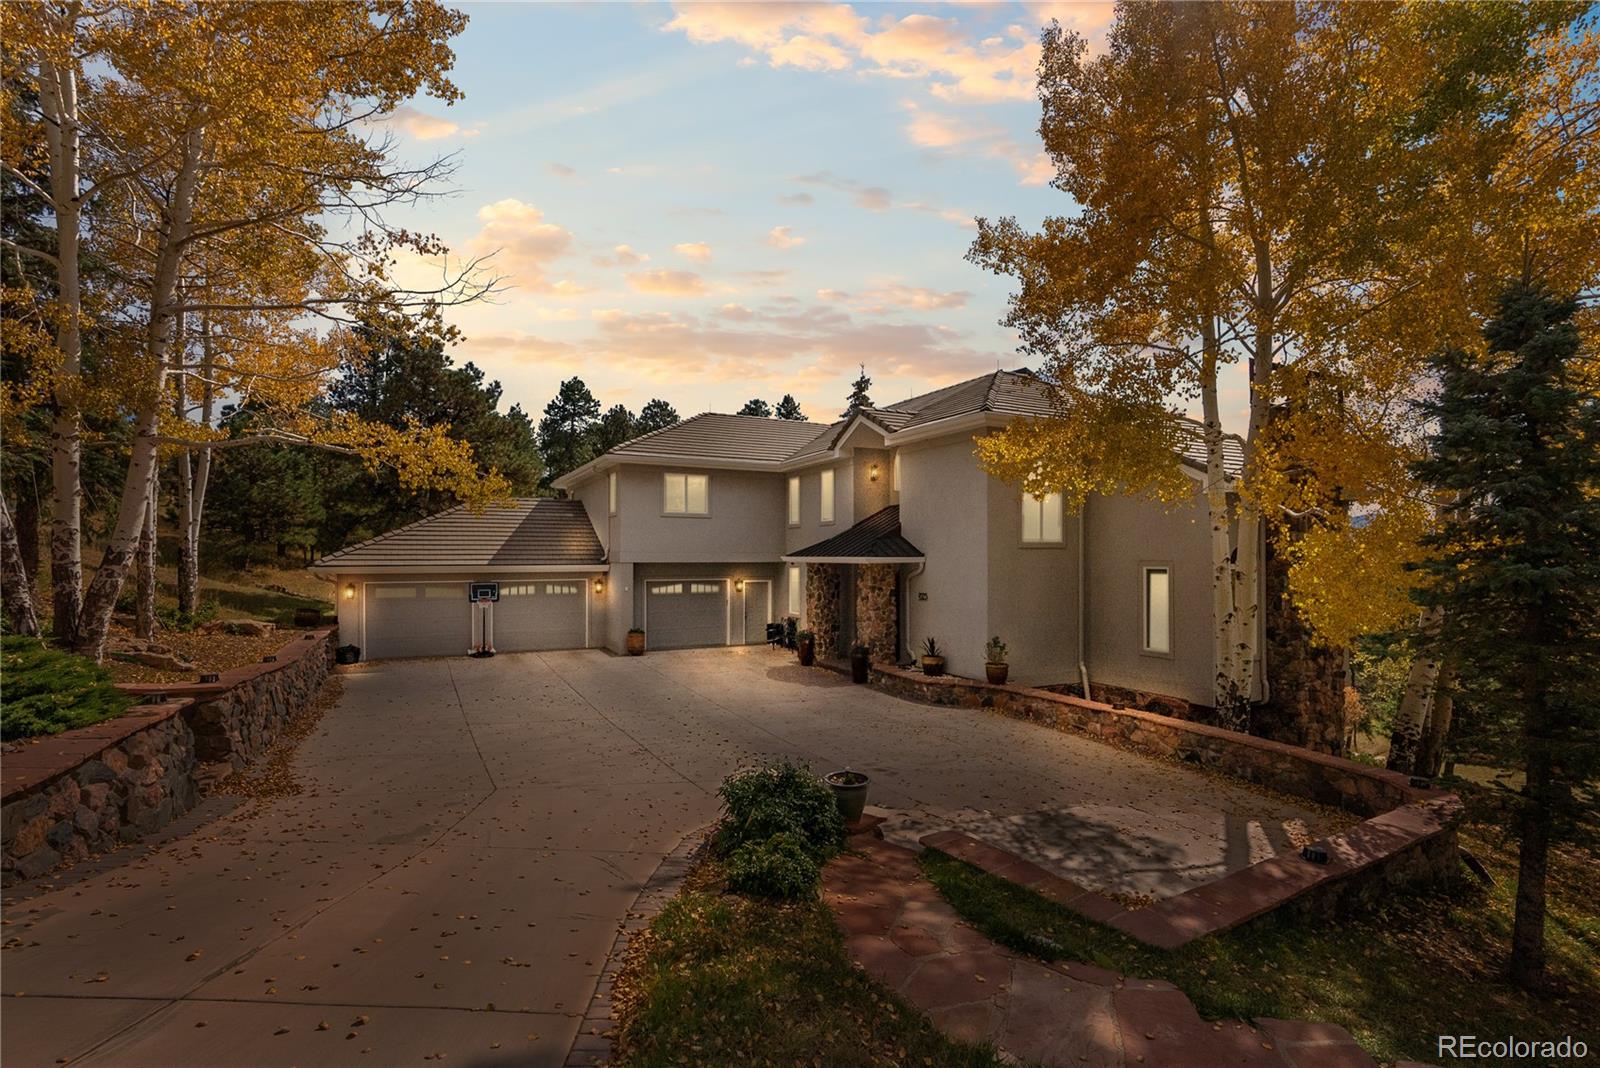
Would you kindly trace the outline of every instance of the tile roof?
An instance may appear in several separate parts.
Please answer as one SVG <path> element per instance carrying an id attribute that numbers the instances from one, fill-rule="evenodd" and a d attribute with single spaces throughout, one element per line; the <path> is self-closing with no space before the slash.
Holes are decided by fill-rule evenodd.
<path id="1" fill-rule="evenodd" d="M 798 420 L 788 420 L 766 417 L 703 413 L 673 425 L 624 442 L 611 451 L 613 455 L 641 458 L 656 456 L 688 456 L 722 460 L 783 461 L 817 438 L 826 428 L 821 424 Z"/>
<path id="2" fill-rule="evenodd" d="M 887 559 L 922 558 L 924 554 L 901 535 L 899 505 L 891 505 L 867 517 L 841 533 L 802 549 L 785 554 L 785 558 L 858 559 Z"/>
<path id="3" fill-rule="evenodd" d="M 329 554 L 311 566 L 316 569 L 344 571 L 401 569 L 413 571 L 444 567 L 506 567 L 591 566 L 605 563 L 605 553 L 581 501 L 574 500 L 518 499 L 508 505 L 492 506 L 477 514 L 462 505 Z"/>

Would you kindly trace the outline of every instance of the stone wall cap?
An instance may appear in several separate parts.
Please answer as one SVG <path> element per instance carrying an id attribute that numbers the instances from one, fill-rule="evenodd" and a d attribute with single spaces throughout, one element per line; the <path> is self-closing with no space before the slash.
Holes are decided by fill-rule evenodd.
<path id="1" fill-rule="evenodd" d="M 136 706 L 120 716 L 102 723 L 28 741 L 22 750 L 6 754 L 0 772 L 0 803 L 7 803 L 43 784 L 68 773 L 135 734 L 175 716 L 193 702 L 185 698 L 154 705 Z"/>

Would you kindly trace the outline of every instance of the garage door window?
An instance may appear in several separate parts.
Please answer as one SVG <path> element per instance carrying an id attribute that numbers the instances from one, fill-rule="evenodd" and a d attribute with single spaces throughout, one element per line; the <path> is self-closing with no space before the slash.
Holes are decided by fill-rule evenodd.
<path id="1" fill-rule="evenodd" d="M 580 591 L 580 585 L 575 583 L 553 583 L 545 585 L 544 590 L 545 594 L 558 595 L 577 595 Z"/>
<path id="2" fill-rule="evenodd" d="M 372 589 L 373 598 L 378 599 L 414 599 L 418 596 L 416 587 L 408 586 L 377 586 Z"/>
<path id="3" fill-rule="evenodd" d="M 500 593 L 501 598 L 532 595 L 537 591 L 533 585 L 525 584 L 501 584 Z"/>
<path id="4" fill-rule="evenodd" d="M 718 594 L 723 593 L 721 583 L 697 583 L 690 583 L 690 592 L 694 594 Z"/>
<path id="5" fill-rule="evenodd" d="M 651 593 L 667 595 L 680 594 L 683 592 L 683 583 L 656 584 L 651 587 Z"/>

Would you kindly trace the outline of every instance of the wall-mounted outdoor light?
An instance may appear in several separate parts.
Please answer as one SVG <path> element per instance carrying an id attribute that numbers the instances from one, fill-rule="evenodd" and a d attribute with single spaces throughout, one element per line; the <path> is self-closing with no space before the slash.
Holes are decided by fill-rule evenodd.
<path id="1" fill-rule="evenodd" d="M 742 578 L 735 581 L 735 591 L 743 593 L 745 586 L 745 582 Z"/>
<path id="2" fill-rule="evenodd" d="M 594 579 L 593 587 L 596 594 L 602 593 L 604 590 L 604 580 L 601 576 Z"/>
<path id="3" fill-rule="evenodd" d="M 354 599 L 356 593 L 356 589 L 353 583 L 347 583 L 343 592 L 344 598 L 348 600 Z"/>
<path id="4" fill-rule="evenodd" d="M 869 480 L 875 482 L 879 480 L 880 474 L 880 465 L 875 462 L 870 464 L 868 470 L 869 476 Z"/>

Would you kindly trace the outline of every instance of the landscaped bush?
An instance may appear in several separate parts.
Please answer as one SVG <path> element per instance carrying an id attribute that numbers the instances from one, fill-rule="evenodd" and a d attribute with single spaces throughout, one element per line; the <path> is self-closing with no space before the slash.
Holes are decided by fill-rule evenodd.
<path id="1" fill-rule="evenodd" d="M 132 698 L 113 687 L 108 672 L 87 658 L 50 648 L 37 638 L 8 635 L 0 640 L 0 736 L 7 740 L 56 733 L 97 723 L 121 714 L 132 704 Z"/>
<path id="2" fill-rule="evenodd" d="M 775 835 L 786 833 L 797 835 L 809 855 L 819 864 L 835 855 L 845 842 L 845 828 L 831 791 L 804 765 L 782 760 L 729 776 L 719 790 L 726 815 L 716 841 L 718 852 L 727 857 L 746 843 L 764 843 Z"/>
<path id="3" fill-rule="evenodd" d="M 792 832 L 780 832 L 763 841 L 746 842 L 733 851 L 726 864 L 728 886 L 731 890 L 753 896 L 782 900 L 795 900 L 814 895 L 820 879 L 820 864 L 807 848 L 807 844 L 799 835 Z"/>
<path id="4" fill-rule="evenodd" d="M 156 614 L 163 628 L 183 632 L 192 631 L 202 624 L 217 618 L 219 607 L 215 599 L 207 599 L 199 605 L 195 611 L 190 613 L 182 612 L 174 606 L 158 606 Z"/>

